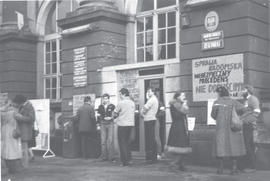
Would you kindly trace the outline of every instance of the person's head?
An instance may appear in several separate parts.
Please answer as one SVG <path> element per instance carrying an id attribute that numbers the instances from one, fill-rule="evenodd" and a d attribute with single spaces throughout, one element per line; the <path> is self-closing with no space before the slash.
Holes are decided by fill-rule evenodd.
<path id="1" fill-rule="evenodd" d="M 84 103 L 91 103 L 91 97 L 90 96 L 86 96 L 84 99 Z"/>
<path id="2" fill-rule="evenodd" d="M 182 101 L 180 102 L 185 102 L 186 100 L 186 96 L 184 92 L 176 92 L 174 95 L 174 99 L 177 100 Z"/>
<path id="3" fill-rule="evenodd" d="M 151 98 L 154 94 L 155 96 L 154 88 L 152 87 L 148 87 L 147 90 L 146 95 L 147 93 L 147 98 Z"/>
<path id="4" fill-rule="evenodd" d="M 120 97 L 121 99 L 125 97 L 129 97 L 129 93 L 128 89 L 124 88 L 123 88 L 118 92 L 120 93 Z"/>
<path id="5" fill-rule="evenodd" d="M 110 95 L 106 93 L 104 95 L 103 93 L 102 100 L 103 100 L 103 104 L 108 104 L 110 99 Z"/>
<path id="6" fill-rule="evenodd" d="M 254 90 L 253 86 L 249 85 L 245 85 L 243 91 L 243 97 L 246 98 L 250 95 L 253 95 L 254 94 Z"/>
<path id="7" fill-rule="evenodd" d="M 215 91 L 217 95 L 218 99 L 220 97 L 225 97 L 229 96 L 229 92 L 224 86 L 221 86 L 217 87 Z"/>
<path id="8" fill-rule="evenodd" d="M 14 101 L 12 101 L 14 106 L 17 107 L 23 105 L 27 100 L 27 98 L 23 95 L 16 95 L 13 100 Z"/>

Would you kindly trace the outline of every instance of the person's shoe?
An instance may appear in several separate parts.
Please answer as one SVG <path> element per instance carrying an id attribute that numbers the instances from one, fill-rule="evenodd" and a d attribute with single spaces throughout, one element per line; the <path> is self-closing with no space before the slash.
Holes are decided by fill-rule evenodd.
<path id="1" fill-rule="evenodd" d="M 114 159 L 109 160 L 113 163 L 115 163 L 117 161 Z"/>
<path id="2" fill-rule="evenodd" d="M 148 165 L 154 164 L 157 163 L 157 160 L 146 160 L 144 163 Z"/>
<path id="3" fill-rule="evenodd" d="M 34 158 L 36 157 L 32 156 L 29 161 L 32 162 L 36 159 Z"/>
<path id="4" fill-rule="evenodd" d="M 244 169 L 243 172 L 246 173 L 252 173 L 256 171 L 256 169 Z"/>
<path id="5" fill-rule="evenodd" d="M 230 174 L 232 175 L 236 175 L 240 173 L 238 169 L 234 169 L 232 170 L 231 170 Z"/>
<path id="6" fill-rule="evenodd" d="M 130 164 L 128 163 L 122 163 L 122 165 L 120 166 L 125 167 L 130 166 Z"/>
<path id="7" fill-rule="evenodd" d="M 103 162 L 109 160 L 106 158 L 99 158 L 98 161 Z"/>
<path id="8" fill-rule="evenodd" d="M 181 171 L 187 171 L 187 168 L 185 166 L 181 165 L 177 168 Z"/>
<path id="9" fill-rule="evenodd" d="M 223 169 L 218 168 L 217 170 L 217 174 L 222 175 L 223 173 Z"/>
<path id="10" fill-rule="evenodd" d="M 162 159 L 162 155 L 158 154 L 157 156 L 157 160 L 161 160 Z"/>

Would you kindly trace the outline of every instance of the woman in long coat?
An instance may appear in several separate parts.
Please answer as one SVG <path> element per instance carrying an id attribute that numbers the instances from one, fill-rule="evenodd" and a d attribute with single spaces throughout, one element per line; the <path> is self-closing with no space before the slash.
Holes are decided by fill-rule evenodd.
<path id="1" fill-rule="evenodd" d="M 1 126 L 2 124 L 1 131 L 1 155 L 2 157 L 5 161 L 10 173 L 14 173 L 18 171 L 20 160 L 22 158 L 21 141 L 20 137 L 16 138 L 14 136 L 14 130 L 18 127 L 17 122 L 14 117 L 15 108 L 9 105 L 1 109 Z"/>
<path id="2" fill-rule="evenodd" d="M 237 101 L 230 98 L 228 90 L 224 87 L 217 87 L 216 91 L 218 99 L 214 102 L 211 114 L 212 118 L 216 120 L 216 132 L 213 144 L 213 156 L 219 160 L 219 166 L 217 171 L 218 175 L 223 173 L 223 164 L 224 158 L 230 158 L 232 161 L 231 175 L 237 172 L 237 168 L 236 163 L 237 158 L 246 154 L 246 153 L 242 131 L 238 131 L 236 132 L 232 131 L 230 125 L 231 125 L 232 113 L 234 107 L 236 112 L 239 113 L 244 110 L 244 106 Z"/>
<path id="3" fill-rule="evenodd" d="M 185 169 L 183 162 L 184 156 L 185 154 L 190 153 L 192 149 L 191 150 L 189 139 L 189 134 L 187 124 L 187 116 L 186 116 L 189 110 L 189 107 L 187 106 L 187 102 L 186 98 L 185 93 L 176 93 L 172 101 L 170 101 L 170 110 L 172 119 L 172 123 L 169 134 L 167 146 L 168 146 L 168 151 L 172 153 L 178 154 L 178 158 L 177 162 L 180 170 L 184 171 Z"/>

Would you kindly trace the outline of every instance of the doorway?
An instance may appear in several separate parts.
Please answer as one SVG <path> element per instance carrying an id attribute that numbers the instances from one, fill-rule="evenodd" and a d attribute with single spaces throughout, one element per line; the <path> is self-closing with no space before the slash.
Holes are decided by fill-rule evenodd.
<path id="1" fill-rule="evenodd" d="M 154 88 L 155 93 L 159 101 L 160 106 L 164 106 L 164 80 L 162 76 L 158 76 L 152 77 L 154 76 L 148 77 L 146 77 L 138 79 L 139 90 L 139 103 L 140 104 L 136 105 L 136 109 L 140 111 L 146 102 L 147 101 L 146 96 L 147 88 L 150 87 Z M 132 151 L 134 151 L 134 154 L 140 156 L 144 156 L 145 152 L 145 139 L 144 122 L 143 118 L 140 116 L 136 116 L 135 121 L 135 139 L 132 144 Z M 160 130 L 159 128 L 160 136 L 160 140 L 162 146 L 163 144 L 163 148 L 164 150 L 166 130 L 165 117 L 165 116 L 161 118 L 163 119 L 158 120 L 160 123 Z"/>

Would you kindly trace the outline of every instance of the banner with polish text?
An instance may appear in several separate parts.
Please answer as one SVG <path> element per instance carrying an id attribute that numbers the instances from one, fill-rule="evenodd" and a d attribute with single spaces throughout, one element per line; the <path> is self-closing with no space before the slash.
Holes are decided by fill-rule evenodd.
<path id="1" fill-rule="evenodd" d="M 215 91 L 218 86 L 225 86 L 229 91 L 231 96 L 235 98 L 241 97 L 239 93 L 243 90 L 244 77 L 244 73 L 243 54 L 235 54 L 231 55 L 222 56 L 214 57 L 210 57 L 198 59 L 194 59 L 192 62 L 192 71 L 193 93 L 193 101 L 196 102 L 203 101 L 207 101 L 210 99 L 215 99 L 216 97 Z"/>

